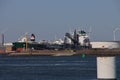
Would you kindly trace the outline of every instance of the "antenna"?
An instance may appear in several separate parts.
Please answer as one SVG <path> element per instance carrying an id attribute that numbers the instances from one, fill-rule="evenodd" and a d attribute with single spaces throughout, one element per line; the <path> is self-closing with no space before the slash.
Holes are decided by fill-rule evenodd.
<path id="1" fill-rule="evenodd" d="M 69 30 L 70 35 L 72 32 L 70 27 Z"/>
<path id="2" fill-rule="evenodd" d="M 78 31 L 80 31 L 80 27 L 78 27 Z"/>
<path id="3" fill-rule="evenodd" d="M 92 31 L 92 27 L 90 27 L 89 30 L 89 38 L 90 38 Z"/>
<path id="4" fill-rule="evenodd" d="M 54 36 L 55 42 L 57 40 L 56 33 Z"/>

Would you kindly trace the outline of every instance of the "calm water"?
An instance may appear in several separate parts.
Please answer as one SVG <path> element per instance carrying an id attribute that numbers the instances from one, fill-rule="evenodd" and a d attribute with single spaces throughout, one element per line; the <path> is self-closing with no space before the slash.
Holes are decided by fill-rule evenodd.
<path id="1" fill-rule="evenodd" d="M 97 77 L 96 72 L 97 74 L 96 67 L 96 57 L 94 56 L 87 56 L 84 58 L 83 58 L 80 56 L 63 57 L 43 56 L 28 56 L 16 57 L 0 56 L 0 80 L 97 80 L 96 77 Z M 120 58 L 118 56 L 117 59 L 117 69 L 117 75 L 120 80 Z"/>

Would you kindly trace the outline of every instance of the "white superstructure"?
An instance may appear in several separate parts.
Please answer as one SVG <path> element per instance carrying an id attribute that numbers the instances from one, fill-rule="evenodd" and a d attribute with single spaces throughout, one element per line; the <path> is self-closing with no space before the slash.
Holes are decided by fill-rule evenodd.
<path id="1" fill-rule="evenodd" d="M 65 42 L 61 39 L 59 39 L 55 41 L 54 40 L 53 44 L 59 44 L 60 45 L 64 43 Z"/>
<path id="2" fill-rule="evenodd" d="M 65 35 L 64 43 L 67 44 L 72 44 L 76 46 L 76 45 L 78 46 L 85 47 L 83 46 L 87 47 L 90 47 L 91 46 L 90 43 L 89 37 L 85 31 L 81 30 L 75 30 L 73 34 L 67 33 Z"/>
<path id="3" fill-rule="evenodd" d="M 78 33 L 78 37 L 79 43 L 81 46 L 89 46 L 90 42 L 89 38 L 86 32 L 81 30 L 82 31 L 78 31 L 77 35 Z"/>

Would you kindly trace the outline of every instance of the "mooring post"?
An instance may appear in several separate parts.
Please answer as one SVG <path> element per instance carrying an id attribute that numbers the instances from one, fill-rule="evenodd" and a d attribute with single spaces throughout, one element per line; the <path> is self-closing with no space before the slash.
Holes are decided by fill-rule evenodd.
<path id="1" fill-rule="evenodd" d="M 115 56 L 99 56 L 101 57 L 97 57 L 97 76 L 98 80 L 117 80 L 116 75 L 116 60 Z"/>

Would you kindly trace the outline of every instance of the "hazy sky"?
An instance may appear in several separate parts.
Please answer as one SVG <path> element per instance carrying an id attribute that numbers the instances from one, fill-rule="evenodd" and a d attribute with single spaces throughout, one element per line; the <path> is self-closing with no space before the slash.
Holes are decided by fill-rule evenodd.
<path id="1" fill-rule="evenodd" d="M 5 40 L 6 42 L 10 42 L 17 41 L 18 38 L 22 35 L 27 32 L 30 34 L 33 33 L 36 35 L 37 41 L 42 40 L 53 40 L 55 37 L 56 34 L 56 38 L 63 38 L 65 33 L 71 31 L 69 30 L 74 31 L 74 29 L 83 29 L 88 32 L 90 27 L 92 28 L 91 39 L 93 41 L 109 41 L 113 40 L 113 32 L 114 28 L 119 27 L 120 27 L 120 4 L 119 0 L 0 0 L 0 32 L 1 32 L 5 34 Z M 116 34 L 117 40 L 120 40 L 120 31 L 117 31 Z"/>

